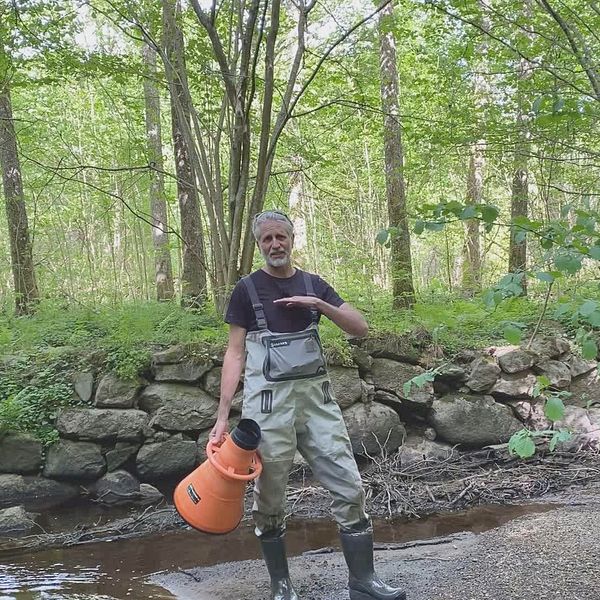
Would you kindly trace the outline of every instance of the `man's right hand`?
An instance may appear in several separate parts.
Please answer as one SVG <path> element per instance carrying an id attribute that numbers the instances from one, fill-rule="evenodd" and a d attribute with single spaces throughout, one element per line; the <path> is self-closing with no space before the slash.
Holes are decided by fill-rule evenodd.
<path id="1" fill-rule="evenodd" d="M 225 435 L 228 431 L 229 425 L 227 419 L 218 419 L 211 431 L 209 435 L 209 440 L 219 444 L 224 441 Z"/>

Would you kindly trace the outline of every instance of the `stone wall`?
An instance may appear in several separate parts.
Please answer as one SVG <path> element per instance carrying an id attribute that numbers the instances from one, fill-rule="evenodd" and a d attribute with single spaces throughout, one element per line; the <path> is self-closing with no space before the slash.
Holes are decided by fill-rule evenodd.
<path id="1" fill-rule="evenodd" d="M 354 366 L 330 365 L 333 395 L 341 407 L 355 453 L 371 456 L 399 451 L 403 461 L 448 457 L 456 448 L 476 448 L 507 442 L 513 433 L 525 426 L 537 429 L 548 428 L 539 398 L 534 397 L 535 376 L 546 375 L 555 389 L 571 391 L 563 425 L 576 431 L 570 445 L 598 447 L 600 436 L 600 392 L 597 363 L 580 359 L 565 338 L 543 339 L 528 350 L 515 347 L 491 348 L 481 352 L 463 352 L 451 362 L 438 361 L 433 377 L 420 377 L 433 362 L 427 350 L 407 346 L 402 337 L 370 338 L 353 349 Z M 147 378 L 125 381 L 112 374 L 75 373 L 71 384 L 81 399 L 92 404 L 91 408 L 65 408 L 58 413 L 55 424 L 61 439 L 43 454 L 41 444 L 27 434 L 8 432 L 0 439 L 0 507 L 14 506 L 49 497 L 65 500 L 83 494 L 102 502 L 153 502 L 161 495 L 151 484 L 185 475 L 204 460 L 208 434 L 216 419 L 222 356 L 199 354 L 191 347 L 177 346 L 154 354 Z M 231 428 L 240 417 L 242 392 L 241 383 L 232 407 Z"/>

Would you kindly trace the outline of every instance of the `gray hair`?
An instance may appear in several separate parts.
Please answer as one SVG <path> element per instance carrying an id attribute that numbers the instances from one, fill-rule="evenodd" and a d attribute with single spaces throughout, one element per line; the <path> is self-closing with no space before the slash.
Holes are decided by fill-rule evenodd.
<path id="1" fill-rule="evenodd" d="M 260 233 L 260 226 L 267 221 L 276 221 L 282 223 L 286 228 L 292 237 L 294 234 L 294 229 L 293 224 L 289 217 L 283 212 L 276 210 L 268 210 L 255 214 L 252 224 L 252 230 L 255 240 L 259 241 Z"/>

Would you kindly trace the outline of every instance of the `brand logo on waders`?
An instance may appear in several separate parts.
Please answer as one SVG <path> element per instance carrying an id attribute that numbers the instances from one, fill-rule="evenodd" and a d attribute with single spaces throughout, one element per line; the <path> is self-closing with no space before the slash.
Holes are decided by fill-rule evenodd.
<path id="1" fill-rule="evenodd" d="M 281 340 L 283 341 L 279 341 L 273 342 L 269 345 L 273 348 L 287 346 L 289 346 L 290 342 L 287 340 Z"/>

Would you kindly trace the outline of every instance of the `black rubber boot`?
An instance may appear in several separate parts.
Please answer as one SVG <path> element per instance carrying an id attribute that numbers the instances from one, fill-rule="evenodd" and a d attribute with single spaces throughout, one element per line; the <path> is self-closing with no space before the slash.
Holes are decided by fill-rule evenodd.
<path id="1" fill-rule="evenodd" d="M 284 531 L 279 530 L 259 537 L 263 555 L 271 580 L 271 584 L 272 600 L 299 600 L 290 580 L 284 540 Z"/>
<path id="2" fill-rule="evenodd" d="M 340 535 L 344 556 L 349 569 L 349 590 L 350 600 L 406 600 L 406 593 L 400 589 L 391 587 L 384 583 L 377 575 L 374 570 L 373 559 L 373 539 L 372 528 L 361 531 L 341 530 Z"/>

